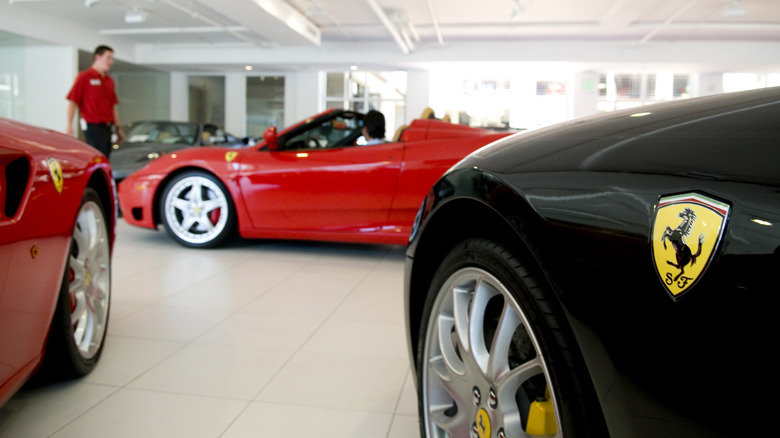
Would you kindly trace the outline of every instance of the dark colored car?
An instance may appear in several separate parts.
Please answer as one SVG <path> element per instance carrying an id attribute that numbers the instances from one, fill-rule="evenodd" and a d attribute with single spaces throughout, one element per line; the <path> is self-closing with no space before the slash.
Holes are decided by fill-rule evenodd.
<path id="1" fill-rule="evenodd" d="M 416 372 L 422 436 L 691 437 L 765 435 L 776 428 L 766 397 L 777 385 L 774 355 L 777 279 L 780 268 L 780 89 L 774 88 L 666 103 L 579 120 L 502 139 L 470 155 L 438 180 L 421 206 L 408 249 L 405 284 L 408 338 Z"/>
<path id="2" fill-rule="evenodd" d="M 114 189 L 109 162 L 97 150 L 71 136 L 0 118 L 0 406 L 40 369 L 48 377 L 72 378 L 85 375 L 94 369 L 102 353 L 108 323 L 111 289 L 111 260 L 116 222 Z"/>
<path id="3" fill-rule="evenodd" d="M 199 146 L 242 147 L 252 143 L 251 139 L 237 137 L 212 124 L 202 124 L 190 122 L 161 121 L 156 120 L 148 120 L 130 123 L 122 129 L 127 137 L 123 143 L 115 145 L 110 155 L 110 160 L 115 180 L 119 182 L 135 171 L 162 155 L 185 148 Z"/>

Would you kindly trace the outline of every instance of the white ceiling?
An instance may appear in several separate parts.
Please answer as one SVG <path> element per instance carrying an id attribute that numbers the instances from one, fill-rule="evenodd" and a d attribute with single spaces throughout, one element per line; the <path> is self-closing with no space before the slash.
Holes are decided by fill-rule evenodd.
<path id="1" fill-rule="evenodd" d="M 657 57 L 659 61 L 684 62 L 686 57 L 707 61 L 780 65 L 780 0 L 353 0 L 0 0 L 0 29 L 87 50 L 102 42 L 114 46 L 120 59 L 161 68 L 229 70 L 249 63 L 260 69 L 317 68 L 331 64 L 362 62 L 378 65 L 399 66 L 436 61 L 445 62 L 478 60 L 579 62 L 601 57 L 605 63 L 625 59 L 636 63 L 644 57 Z M 145 22 L 128 23 L 124 17 L 134 10 L 146 16 Z M 734 5 L 744 7 L 742 15 L 728 13 Z M 744 47 L 756 48 L 746 55 Z"/>

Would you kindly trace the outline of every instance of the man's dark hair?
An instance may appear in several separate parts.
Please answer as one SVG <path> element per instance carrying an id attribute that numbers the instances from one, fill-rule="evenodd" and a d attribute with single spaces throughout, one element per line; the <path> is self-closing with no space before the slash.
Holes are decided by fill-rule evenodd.
<path id="1" fill-rule="evenodd" d="M 363 126 L 367 128 L 368 134 L 371 138 L 383 139 L 385 136 L 385 119 L 382 113 L 378 111 L 374 110 L 369 110 L 365 115 L 363 119 Z"/>
<path id="2" fill-rule="evenodd" d="M 93 56 L 99 56 L 103 55 L 106 51 L 114 52 L 114 50 L 110 47 L 105 45 L 101 45 L 97 47 L 96 46 L 95 52 L 94 50 Z"/>

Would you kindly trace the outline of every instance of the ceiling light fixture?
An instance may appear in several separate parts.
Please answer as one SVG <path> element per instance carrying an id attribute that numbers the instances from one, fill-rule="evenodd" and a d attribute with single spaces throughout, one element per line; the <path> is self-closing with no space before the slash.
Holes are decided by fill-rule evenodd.
<path id="1" fill-rule="evenodd" d="M 742 2 L 738 0 L 733 0 L 723 6 L 723 17 L 727 18 L 744 16 L 747 12 L 746 8 Z"/>
<path id="2" fill-rule="evenodd" d="M 132 9 L 126 13 L 124 19 L 126 23 L 141 23 L 145 22 L 149 14 L 145 11 L 137 9 Z"/>
<path id="3" fill-rule="evenodd" d="M 85 0 L 85 7 L 89 8 L 99 3 L 101 1 L 99 0 Z"/>

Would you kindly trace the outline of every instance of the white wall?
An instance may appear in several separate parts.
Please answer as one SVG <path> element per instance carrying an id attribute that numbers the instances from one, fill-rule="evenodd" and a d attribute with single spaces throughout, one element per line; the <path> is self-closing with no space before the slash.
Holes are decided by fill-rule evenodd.
<path id="1" fill-rule="evenodd" d="M 143 71 L 115 72 L 110 73 L 115 80 L 117 93 L 119 101 L 118 110 L 121 124 L 141 120 L 169 119 L 171 110 L 170 90 L 171 86 L 171 75 L 165 72 Z"/>
<path id="2" fill-rule="evenodd" d="M 285 74 L 285 107 L 284 126 L 277 126 L 280 130 L 315 114 L 324 111 L 321 95 L 321 90 L 324 85 L 325 72 L 293 72 Z M 246 132 L 246 73 L 227 73 L 225 77 L 225 131 L 241 135 Z M 170 119 L 175 120 L 187 120 L 189 112 L 188 91 L 188 78 L 190 74 L 179 72 L 171 74 L 170 85 Z"/>
<path id="3" fill-rule="evenodd" d="M 78 65 L 79 50 L 72 47 L 37 45 L 26 45 L 0 49 L 0 74 L 10 74 L 14 90 L 1 97 L 11 102 L 3 101 L 2 105 L 5 110 L 10 109 L 10 115 L 4 111 L 1 115 L 31 124 L 63 132 L 66 126 L 67 95 L 79 70 L 85 68 Z M 169 73 L 133 70 L 125 72 L 110 72 L 115 81 L 120 102 L 119 108 L 121 123 L 144 119 L 168 118 L 170 110 L 169 90 L 170 86 Z M 73 123 L 74 132 L 78 132 L 78 117 L 75 117 Z"/>
<path id="4" fill-rule="evenodd" d="M 18 120 L 35 125 L 59 131 L 64 133 L 66 126 L 67 95 L 78 72 L 78 52 L 75 48 L 48 46 L 32 46 L 24 48 L 23 70 L 20 76 L 20 92 L 23 105 L 19 114 L 13 117 Z"/>
<path id="5" fill-rule="evenodd" d="M 460 66 L 470 65 L 471 71 L 511 77 L 512 87 L 509 102 L 503 101 L 491 107 L 510 111 L 510 126 L 523 128 L 536 126 L 552 118 L 575 118 L 595 112 L 596 90 L 583 86 L 596 81 L 597 70 L 578 70 L 574 65 L 557 65 L 553 70 L 516 63 L 483 63 L 456 63 Z M 11 117 L 29 123 L 61 131 L 65 129 L 66 95 L 78 71 L 78 48 L 28 44 L 17 47 L 0 47 L 0 74 L 11 74 L 18 92 L 10 102 L 0 102 L 3 108 L 10 109 Z M 189 116 L 188 101 L 188 73 L 130 72 L 113 72 L 120 97 L 120 115 L 123 122 L 146 118 L 169 118 L 175 120 L 187 120 Z M 430 64 L 428 69 L 410 68 L 407 77 L 406 123 L 419 116 L 424 108 L 432 105 L 440 118 L 444 109 L 464 110 L 451 101 L 463 86 L 462 77 L 470 72 L 457 68 L 446 68 L 447 63 Z M 324 110 L 322 98 L 325 84 L 325 71 L 312 71 L 285 72 L 285 112 L 283 128 Z M 246 133 L 246 73 L 242 72 L 225 73 L 225 121 L 227 132 Z M 539 99 L 534 94 L 534 80 L 551 72 L 569 78 L 568 97 Z M 692 72 L 692 96 L 711 94 L 723 91 L 721 70 L 699 74 Z M 672 71 L 686 74 L 686 70 L 668 70 L 658 77 L 658 88 L 663 89 L 664 80 L 671 81 Z M 563 109 L 561 117 L 553 106 L 559 103 Z M 767 45 L 760 45 L 764 51 Z"/>
<path id="6" fill-rule="evenodd" d="M 171 74 L 170 99 L 171 104 L 170 113 L 170 119 L 173 120 L 186 121 L 189 117 L 188 94 L 188 77 L 187 73 L 177 72 Z"/>
<path id="7" fill-rule="evenodd" d="M 246 114 L 247 102 L 246 97 L 247 93 L 246 80 L 246 75 L 242 73 L 229 73 L 226 75 L 225 92 L 225 131 L 239 135 L 244 135 L 247 129 L 246 124 Z"/>
<path id="8" fill-rule="evenodd" d="M 416 118 L 418 118 L 427 107 L 431 106 L 431 95 L 430 72 L 422 70 L 412 70 L 407 73 L 406 115 L 405 119 L 407 123 Z M 445 114 L 440 114 L 436 117 L 443 117 Z M 387 134 L 391 136 L 392 132 Z"/>
<path id="9" fill-rule="evenodd" d="M 324 105 L 321 98 L 324 94 L 325 78 L 325 72 L 312 71 L 287 73 L 285 76 L 285 100 L 284 127 L 276 127 L 280 130 L 311 116 L 325 110 Z"/>
<path id="10" fill-rule="evenodd" d="M 599 84 L 599 74 L 596 72 L 588 71 L 586 72 L 579 72 L 575 73 L 571 81 L 571 86 L 568 91 L 569 101 L 569 113 L 568 117 L 572 119 L 590 115 L 596 113 L 599 97 L 598 82 Z"/>
<path id="11" fill-rule="evenodd" d="M 722 93 L 723 89 L 723 73 L 708 73 L 699 75 L 699 85 L 697 88 L 700 96 Z"/>

